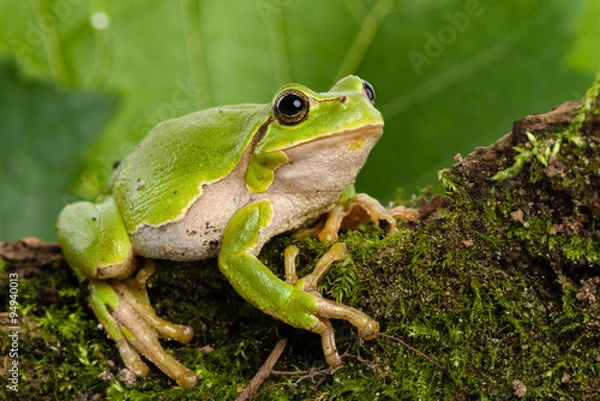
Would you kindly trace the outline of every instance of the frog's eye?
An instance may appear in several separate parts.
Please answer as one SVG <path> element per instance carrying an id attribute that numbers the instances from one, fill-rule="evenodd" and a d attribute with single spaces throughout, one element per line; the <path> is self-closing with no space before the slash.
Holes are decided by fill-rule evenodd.
<path id="1" fill-rule="evenodd" d="M 310 101 L 306 94 L 297 90 L 290 89 L 282 92 L 276 98 L 273 105 L 273 113 L 279 122 L 284 125 L 294 125 L 303 121 L 308 117 L 310 105 Z"/>
<path id="2" fill-rule="evenodd" d="M 374 89 L 372 85 L 366 81 L 363 80 L 363 90 L 365 94 L 372 103 L 375 103 L 376 95 Z"/>

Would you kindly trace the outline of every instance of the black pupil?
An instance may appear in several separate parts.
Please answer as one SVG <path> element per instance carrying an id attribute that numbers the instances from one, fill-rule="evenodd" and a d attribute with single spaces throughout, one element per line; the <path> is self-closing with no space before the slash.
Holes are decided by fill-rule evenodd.
<path id="1" fill-rule="evenodd" d="M 280 112 L 285 115 L 292 116 L 302 111 L 304 104 L 303 99 L 297 95 L 293 94 L 289 94 L 280 99 L 278 106 Z"/>
<path id="2" fill-rule="evenodd" d="M 367 96 L 371 102 L 375 102 L 375 99 L 376 97 L 374 89 L 371 84 L 366 81 L 363 81 L 363 85 L 365 92 Z"/>

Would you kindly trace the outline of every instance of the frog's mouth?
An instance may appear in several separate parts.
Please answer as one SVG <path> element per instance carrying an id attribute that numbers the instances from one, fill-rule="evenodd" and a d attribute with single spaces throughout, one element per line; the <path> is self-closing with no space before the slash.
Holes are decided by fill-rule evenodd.
<path id="1" fill-rule="evenodd" d="M 300 147 L 304 147 L 309 144 L 314 143 L 324 143 L 332 141 L 337 141 L 341 144 L 345 143 L 349 140 L 351 140 L 354 147 L 358 146 L 360 141 L 360 137 L 364 137 L 363 143 L 371 142 L 367 139 L 374 140 L 373 147 L 378 139 L 382 136 L 384 124 L 368 124 L 356 128 L 333 132 L 327 135 L 324 135 L 301 142 L 297 143 L 283 150 L 287 152 L 289 150 Z M 372 149 L 372 145 L 368 150 Z"/>

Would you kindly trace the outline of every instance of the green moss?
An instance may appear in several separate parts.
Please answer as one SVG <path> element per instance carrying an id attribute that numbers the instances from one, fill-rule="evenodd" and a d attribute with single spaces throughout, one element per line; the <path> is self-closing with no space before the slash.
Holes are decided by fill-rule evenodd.
<path id="1" fill-rule="evenodd" d="M 272 376 L 262 387 L 268 389 L 257 400 L 283 400 L 295 397 L 328 400 L 397 399 L 401 400 L 474 399 L 509 399 L 512 394 L 511 382 L 521 379 L 528 388 L 526 399 L 557 399 L 583 393 L 585 388 L 598 388 L 597 375 L 598 334 L 588 324 L 596 318 L 577 298 L 578 284 L 567 280 L 564 285 L 554 282 L 553 271 L 544 261 L 531 258 L 510 264 L 498 256 L 510 242 L 527 240 L 520 224 L 505 216 L 509 205 L 492 201 L 484 233 L 471 228 L 479 204 L 465 201 L 460 211 L 449 208 L 437 218 L 387 237 L 379 227 L 367 226 L 343 234 L 341 239 L 348 245 L 349 256 L 333 265 L 322 281 L 323 293 L 358 307 L 377 318 L 384 333 L 401 338 L 445 367 L 443 371 L 392 339 L 383 337 L 361 344 L 350 325 L 336 321 L 338 346 L 344 353 L 344 367 L 333 375 L 305 373 L 294 376 Z M 276 369 L 305 371 L 323 365 L 318 337 L 278 323 L 246 305 L 208 265 L 195 270 L 170 266 L 153 279 L 150 295 L 161 315 L 171 320 L 192 322 L 197 334 L 191 345 L 166 344 L 173 353 L 201 376 L 197 386 L 187 391 L 176 387 L 153 367 L 148 378 L 140 380 L 130 389 L 117 380 L 105 382 L 97 377 L 104 371 L 116 376 L 121 363 L 111 342 L 96 327 L 95 319 L 74 291 L 78 285 L 65 267 L 54 266 L 53 284 L 62 289 L 47 308 L 33 307 L 30 314 L 36 325 L 26 343 L 31 351 L 24 354 L 27 378 L 23 378 L 24 390 L 34 398 L 50 395 L 59 400 L 98 394 L 107 399 L 232 399 L 256 371 L 280 335 L 289 337 L 290 343 Z M 327 247 L 311 239 L 280 237 L 269 243 L 262 256 L 269 265 L 281 272 L 281 250 L 291 242 L 301 247 L 300 268 L 307 272 Z M 34 287 L 45 284 L 40 276 L 21 280 L 23 287 L 35 294 Z M 197 277 L 209 277 L 211 282 L 196 282 L 193 292 L 185 287 Z M 539 284 L 537 274 L 546 274 L 550 288 Z M 212 346 L 212 353 L 199 352 L 206 345 Z M 23 304 L 41 301 L 34 296 Z"/>
<path id="2" fill-rule="evenodd" d="M 582 147 L 586 144 L 580 135 L 580 131 L 584 123 L 590 115 L 599 112 L 595 109 L 600 92 L 600 73 L 598 73 L 595 81 L 586 93 L 577 111 L 566 129 L 555 132 L 546 133 L 539 138 L 535 136 L 530 132 L 526 132 L 528 140 L 524 147 L 516 146 L 514 149 L 516 153 L 514 160 L 514 164 L 496 173 L 492 178 L 494 180 L 503 180 L 516 177 L 521 171 L 524 165 L 536 161 L 546 168 L 550 159 L 557 157 L 561 149 L 562 144 L 565 140 L 570 144 L 576 147 Z M 445 177 L 445 184 L 451 188 L 456 186 Z"/>
<path id="3" fill-rule="evenodd" d="M 514 149 L 517 154 L 514 158 L 514 164 L 507 168 L 500 171 L 491 178 L 494 180 L 503 180 L 516 177 L 521 171 L 527 162 L 536 161 L 540 163 L 544 167 L 548 165 L 548 160 L 553 153 L 553 149 L 558 143 L 555 138 L 551 141 L 539 141 L 534 135 L 527 131 L 528 142 L 525 147 L 515 147 Z M 556 144 L 551 146 L 551 143 Z"/>
<path id="4" fill-rule="evenodd" d="M 568 128 L 564 132 L 564 137 L 570 142 L 580 147 L 583 143 L 579 137 L 580 130 L 591 114 L 598 113 L 600 109 L 597 108 L 597 102 L 600 96 L 600 71 L 597 75 L 595 80 L 587 91 L 581 103 L 578 111 L 572 119 L 572 121 Z M 559 153 L 557 151 L 553 154 Z"/>

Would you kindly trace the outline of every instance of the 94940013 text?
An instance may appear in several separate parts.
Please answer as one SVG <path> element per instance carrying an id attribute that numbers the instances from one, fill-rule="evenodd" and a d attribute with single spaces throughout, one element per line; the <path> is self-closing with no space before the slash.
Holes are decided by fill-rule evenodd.
<path id="1" fill-rule="evenodd" d="M 19 378 L 19 332 L 20 328 L 19 317 L 19 305 L 18 301 L 19 291 L 19 277 L 17 273 L 9 273 L 8 290 L 8 313 L 7 332 L 9 348 L 8 353 L 8 379 L 7 390 L 11 391 L 18 392 Z"/>

